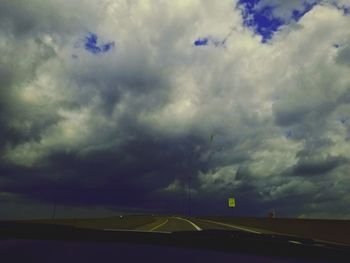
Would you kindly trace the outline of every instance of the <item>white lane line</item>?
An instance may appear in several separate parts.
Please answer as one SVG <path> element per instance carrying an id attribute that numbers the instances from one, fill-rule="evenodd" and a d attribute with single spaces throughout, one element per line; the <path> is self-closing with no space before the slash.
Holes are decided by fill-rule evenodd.
<path id="1" fill-rule="evenodd" d="M 289 242 L 295 244 L 302 245 L 302 243 L 298 241 L 290 240 L 289 241 Z"/>
<path id="2" fill-rule="evenodd" d="M 336 245 L 344 246 L 348 246 L 350 245 L 346 243 L 342 243 L 330 241 L 317 239 L 313 239 L 314 242 L 319 242 L 327 244 Z"/>
<path id="3" fill-rule="evenodd" d="M 158 228 L 159 228 L 164 225 L 170 220 L 166 219 L 164 222 L 159 225 L 156 226 L 150 229 L 149 231 L 153 231 Z"/>
<path id="4" fill-rule="evenodd" d="M 200 219 L 198 220 L 205 221 L 211 223 L 212 223 L 228 227 L 237 229 L 248 232 L 258 234 L 263 234 L 260 232 L 256 232 L 258 231 L 251 230 L 247 228 L 242 227 L 234 225 L 224 223 L 208 220 Z"/>
<path id="5" fill-rule="evenodd" d="M 149 232 L 147 231 L 142 230 L 126 229 L 104 229 L 102 230 L 107 231 L 122 232 Z"/>
<path id="6" fill-rule="evenodd" d="M 137 230 L 129 229 L 131 230 L 127 229 L 103 229 L 103 231 L 120 232 L 141 232 L 148 233 L 151 231 L 145 230 Z M 154 232 L 161 233 L 169 233 L 171 232 L 161 231 L 156 231 Z"/>
<path id="7" fill-rule="evenodd" d="M 174 218 L 185 221 L 192 225 L 197 231 L 201 231 L 202 229 L 198 226 L 189 220 L 182 218 L 178 217 L 174 217 Z"/>

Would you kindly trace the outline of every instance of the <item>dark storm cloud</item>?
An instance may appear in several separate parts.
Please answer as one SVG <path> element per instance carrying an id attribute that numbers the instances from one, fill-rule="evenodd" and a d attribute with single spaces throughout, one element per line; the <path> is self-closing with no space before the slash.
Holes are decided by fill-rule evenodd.
<path id="1" fill-rule="evenodd" d="M 348 160 L 341 158 L 335 158 L 329 157 L 329 158 L 322 160 L 299 160 L 298 164 L 293 168 L 293 173 L 296 175 L 321 175 L 331 171 L 341 165 L 348 162 L 346 161 Z"/>
<path id="2" fill-rule="evenodd" d="M 10 134 L 10 130 L 6 125 L 7 120 L 8 116 L 8 109 L 11 105 L 10 98 L 11 100 L 11 95 L 12 95 L 9 88 L 7 88 L 11 86 L 13 79 L 13 72 L 12 72 L 3 65 L 0 64 L 0 90 L 1 94 L 0 99 L 0 135 L 5 139 L 0 142 L 4 143 Z"/>
<path id="3" fill-rule="evenodd" d="M 52 30 L 57 27 L 62 21 L 49 3 L 42 5 L 37 1 L 28 2 L 18 1 L 9 1 L 5 0 L 0 3 L 0 19 L 1 37 L 4 41 L 2 47 L 2 55 L 0 59 L 0 130 L 1 140 L 0 147 L 7 145 L 15 145 L 27 141 L 36 140 L 40 137 L 40 133 L 44 128 L 53 124 L 57 121 L 57 116 L 45 113 L 45 107 L 39 108 L 34 108 L 25 104 L 18 98 L 19 92 L 14 86 L 32 81 L 36 76 L 35 72 L 42 62 L 55 56 L 54 50 L 43 42 L 39 36 L 41 32 Z M 15 119 L 17 123 L 23 123 L 28 121 L 33 123 L 24 129 L 17 129 L 13 122 Z M 32 50 L 32 45 L 37 48 Z"/>
<path id="4" fill-rule="evenodd" d="M 334 110 L 338 105 L 336 100 L 332 101 L 322 101 L 323 103 L 317 101 L 317 94 L 313 94 L 295 101 L 286 98 L 285 100 L 280 101 L 274 105 L 274 112 L 276 124 L 282 126 L 288 126 L 302 123 L 308 126 L 321 119 L 328 114 L 334 111 Z"/>
<path id="5" fill-rule="evenodd" d="M 103 113 L 108 115 L 112 113 L 114 107 L 128 96 L 132 96 L 129 107 L 130 112 L 127 113 L 131 115 L 137 112 L 148 111 L 161 106 L 167 102 L 168 91 L 170 87 L 166 80 L 158 73 L 163 70 L 151 65 L 143 64 L 142 58 L 135 57 L 133 61 L 113 66 L 107 64 L 89 65 L 85 65 L 79 64 L 74 66 L 68 74 L 75 82 L 77 86 L 79 99 L 75 101 L 82 105 L 89 104 L 94 97 L 98 96 L 104 102 L 100 106 Z"/>
<path id="6" fill-rule="evenodd" d="M 302 121 L 306 114 L 307 114 L 308 110 L 306 109 L 298 108 L 300 109 L 293 109 L 293 111 L 281 110 L 276 112 L 276 123 L 282 126 L 287 126 Z"/>
<path id="7" fill-rule="evenodd" d="M 1 2 L 0 17 L 1 27 L 8 30 L 12 31 L 17 35 L 28 34 L 39 25 L 48 26 L 44 23 L 40 24 L 40 20 L 42 17 L 38 14 L 40 14 L 40 10 L 35 2 L 31 5 L 26 4 L 21 1 L 13 1 L 5 0 Z M 54 14 L 53 10 L 51 10 L 51 14 Z M 46 10 L 50 12 L 50 9 Z"/>
<path id="8" fill-rule="evenodd" d="M 139 133 L 136 140 L 128 142 L 117 150 L 111 149 L 100 152 L 96 151 L 85 156 L 79 156 L 75 153 L 66 153 L 60 152 L 51 155 L 46 166 L 39 168 L 20 168 L 13 166 L 1 167 L 3 174 L 7 174 L 7 180 L 2 183 L 2 190 L 25 195 L 43 201 L 57 201 L 63 204 L 103 204 L 129 206 L 138 206 L 156 208 L 156 204 L 152 204 L 153 194 L 159 189 L 164 188 L 176 178 L 182 181 L 186 181 L 188 175 L 195 176 L 200 164 L 198 160 L 198 155 L 194 152 L 192 156 L 188 156 L 200 141 L 195 138 L 179 138 L 175 140 L 160 140 L 149 138 Z M 174 204 L 175 209 L 180 207 L 182 203 Z M 16 183 L 21 180 L 21 184 Z"/>
<path id="9" fill-rule="evenodd" d="M 90 107 L 94 98 L 100 99 L 98 105 L 92 106 L 97 119 L 104 118 L 110 123 L 109 128 L 100 128 L 91 120 L 88 127 L 82 128 L 82 132 L 87 129 L 96 129 L 96 133 L 89 139 L 91 143 L 98 145 L 82 151 L 75 148 L 68 150 L 63 146 L 48 147 L 42 150 L 46 157 L 40 164 L 23 167 L 13 164 L 7 164 L 3 154 L 1 168 L 2 172 L 1 191 L 7 191 L 45 202 L 58 201 L 66 204 L 75 203 L 93 203 L 102 204 L 146 206 L 151 194 L 159 188 L 165 187 L 180 174 L 189 173 L 189 166 L 183 159 L 187 152 L 191 152 L 192 144 L 197 140 L 195 135 L 192 139 L 181 138 L 177 140 L 162 138 L 154 140 L 148 127 L 139 125 L 137 119 L 139 114 L 157 109 L 167 101 L 169 84 L 159 73 L 162 69 L 152 66 L 139 51 L 125 55 L 121 62 L 90 60 L 90 63 L 78 61 L 71 64 L 63 76 L 58 72 L 61 82 L 59 88 L 74 95 L 58 102 L 49 102 L 40 106 L 34 106 L 21 100 L 14 86 L 25 82 L 30 83 L 38 77 L 38 67 L 58 55 L 41 41 L 40 33 L 45 32 L 68 35 L 78 26 L 75 22 L 68 26 L 68 21 L 63 20 L 62 13 L 56 12 L 51 3 L 45 4 L 39 8 L 40 1 L 27 5 L 9 1 L 2 4 L 4 27 L 7 33 L 15 35 L 18 41 L 22 41 L 17 50 L 8 45 L 5 50 L 11 58 L 12 68 L 3 58 L 0 77 L 2 93 L 1 100 L 1 124 L 2 146 L 8 150 L 23 145 L 40 145 L 45 137 L 65 119 L 57 113 L 56 109 L 79 110 L 84 107 Z M 33 64 L 17 67 L 25 57 L 20 57 L 21 52 L 32 59 L 29 54 L 25 54 L 23 43 L 30 42 L 33 36 L 35 52 L 45 47 L 52 53 L 34 53 Z M 122 104 L 124 109 L 115 120 L 112 116 L 114 109 Z M 122 146 L 115 144 L 115 137 L 122 142 Z M 68 20 L 75 21 L 68 11 Z M 33 153 L 28 152 L 23 158 L 29 157 Z M 50 19 L 50 11 L 54 13 Z"/>
<path id="10" fill-rule="evenodd" d="M 346 174 L 348 149 L 344 139 L 348 124 L 339 122 L 339 118 L 347 115 L 347 81 L 344 69 L 349 67 L 339 60 L 346 60 L 345 49 L 325 49 L 348 32 L 344 22 L 330 6 L 315 6 L 308 14 L 308 19 L 298 18 L 299 30 L 284 27 L 274 34 L 270 45 L 262 44 L 245 28 L 241 28 L 242 13 L 232 8 L 232 1 L 170 1 L 150 6 L 144 2 L 132 5 L 127 1 L 47 1 L 37 0 L 24 2 L 5 0 L 0 3 L 0 110 L 1 159 L 0 164 L 0 198 L 15 196 L 49 204 L 55 201 L 65 205 L 128 207 L 157 209 L 180 212 L 185 212 L 189 178 L 195 213 L 231 213 L 227 209 L 227 198 L 234 195 L 237 199 L 237 214 L 264 215 L 271 209 L 278 207 L 283 215 L 296 215 L 307 212 L 307 203 L 316 213 L 325 203 L 328 195 L 333 203 L 336 196 L 342 199 L 347 188 L 340 184 Z M 199 49 L 192 44 L 197 37 L 216 36 L 207 42 L 225 38 L 225 48 L 216 48 L 211 44 Z M 98 36 L 88 47 L 100 55 L 74 46 L 89 33 L 93 32 Z M 279 4 L 273 14 L 280 18 L 287 9 L 304 10 L 298 2 Z M 103 46 L 115 42 L 115 49 Z M 284 136 L 286 130 L 292 130 L 292 136 Z M 337 70 L 332 54 L 337 54 Z M 331 183 L 333 194 L 325 190 Z M 279 101 L 272 101 L 271 97 L 279 97 Z M 335 23 L 328 22 L 329 16 Z"/>
<path id="11" fill-rule="evenodd" d="M 59 34 L 62 37 L 73 33 L 80 28 L 83 27 L 87 28 L 94 23 L 94 20 L 97 16 L 96 11 L 89 8 L 90 4 L 86 1 L 83 0 L 84 4 L 77 2 L 71 4 L 70 9 L 64 1 L 47 1 L 35 0 L 31 1 L 11 0 L 3 0 L 0 4 L 0 27 L 7 33 L 12 33 L 19 41 L 24 37 L 31 37 L 40 33 L 40 32 L 55 33 Z M 81 13 L 75 12 L 80 9 Z"/>

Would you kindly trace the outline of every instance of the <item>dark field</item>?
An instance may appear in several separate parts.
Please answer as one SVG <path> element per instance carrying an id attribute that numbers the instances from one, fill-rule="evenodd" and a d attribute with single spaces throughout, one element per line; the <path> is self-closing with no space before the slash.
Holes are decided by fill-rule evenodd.
<path id="1" fill-rule="evenodd" d="M 156 217 L 149 215 L 124 215 L 120 216 L 101 218 L 74 219 L 56 219 L 38 220 L 34 220 L 16 221 L 19 222 L 41 223 L 48 224 L 53 224 L 66 225 L 84 228 L 103 229 L 133 229 L 156 221 Z"/>
<path id="2" fill-rule="evenodd" d="M 272 219 L 268 218 L 259 218 L 239 217 L 235 218 L 229 217 L 205 217 L 204 219 L 216 221 L 230 224 L 250 227 L 267 230 L 278 233 L 300 236 L 315 239 L 339 243 L 342 243 L 350 245 L 350 220 L 332 220 L 310 219 L 302 219 L 276 218 Z"/>

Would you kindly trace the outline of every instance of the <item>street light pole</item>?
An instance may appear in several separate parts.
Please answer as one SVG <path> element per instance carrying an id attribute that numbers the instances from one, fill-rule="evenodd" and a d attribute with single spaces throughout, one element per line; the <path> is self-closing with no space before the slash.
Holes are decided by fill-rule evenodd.
<path id="1" fill-rule="evenodd" d="M 190 175 L 188 177 L 188 215 L 190 218 L 191 214 L 191 179 L 192 179 Z"/>

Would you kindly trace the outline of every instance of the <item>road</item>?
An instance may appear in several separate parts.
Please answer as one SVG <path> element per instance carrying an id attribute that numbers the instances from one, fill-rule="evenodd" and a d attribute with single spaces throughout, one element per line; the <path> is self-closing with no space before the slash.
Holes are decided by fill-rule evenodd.
<path id="1" fill-rule="evenodd" d="M 209 220 L 198 219 L 194 218 L 190 218 L 174 216 L 169 217 L 157 217 L 156 221 L 136 228 L 134 230 L 142 231 L 163 232 L 186 231 L 198 231 L 211 229 L 220 230 L 238 230 L 258 234 L 264 233 L 269 234 L 273 233 L 273 232 L 265 230 L 248 227 L 246 227 Z"/>
<path id="2" fill-rule="evenodd" d="M 27 222 L 49 224 L 70 225 L 85 228 L 100 229 L 114 231 L 120 230 L 129 231 L 140 231 L 163 232 L 188 231 L 215 230 L 239 230 L 257 234 L 264 233 L 269 234 L 274 233 L 266 230 L 237 225 L 232 223 L 217 221 L 215 219 L 211 220 L 180 216 L 134 215 L 127 215 L 125 216 L 119 216 L 97 219 L 67 219 L 45 220 L 32 220 Z"/>
<path id="3" fill-rule="evenodd" d="M 258 234 L 282 234 L 292 236 L 304 237 L 336 244 L 350 244 L 349 220 L 324 220 L 280 219 L 252 218 L 227 218 L 213 217 L 199 218 L 180 216 L 170 216 L 146 214 L 138 215 L 122 215 L 103 218 L 81 219 L 30 220 L 17 222 L 28 223 L 47 224 L 68 225 L 83 228 L 99 229 L 110 231 L 136 231 L 159 232 L 193 231 L 210 230 L 238 230 Z M 242 221 L 243 225 L 239 225 Z"/>

